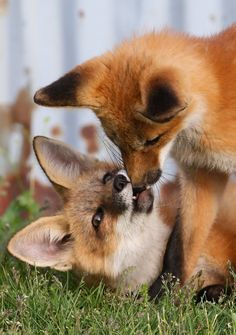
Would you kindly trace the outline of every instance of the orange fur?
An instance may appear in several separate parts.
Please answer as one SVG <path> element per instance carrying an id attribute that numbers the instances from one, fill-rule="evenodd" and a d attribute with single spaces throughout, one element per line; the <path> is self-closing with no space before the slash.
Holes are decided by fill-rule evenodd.
<path id="1" fill-rule="evenodd" d="M 62 271 L 73 269 L 80 275 L 85 276 L 85 281 L 89 284 L 97 282 L 102 279 L 109 286 L 127 291 L 137 289 L 142 283 L 151 284 L 160 273 L 167 242 L 171 231 L 170 223 L 166 224 L 157 211 L 156 205 L 153 201 L 152 191 L 145 191 L 141 197 L 143 200 L 140 207 L 138 201 L 134 201 L 131 183 L 126 173 L 113 165 L 90 158 L 78 153 L 62 142 L 38 136 L 34 140 L 34 149 L 40 164 L 49 179 L 63 199 L 63 206 L 59 214 L 54 216 L 41 218 L 18 232 L 9 242 L 8 249 L 13 255 L 24 261 L 34 265 L 44 267 L 48 266 Z M 120 190 L 117 185 L 117 180 L 122 176 L 126 181 Z M 102 211 L 102 216 L 98 225 L 94 226 L 94 218 Z M 163 188 L 163 194 L 167 193 Z M 105 176 L 108 175 L 107 182 Z M 146 202 L 146 206 L 142 203 Z"/>
<path id="2" fill-rule="evenodd" d="M 230 264 L 234 270 L 236 266 L 236 223 L 235 219 L 236 215 L 236 209 L 234 201 L 236 193 L 236 182 L 229 182 L 224 193 L 217 218 L 211 229 L 203 248 L 199 262 L 199 266 L 195 270 L 203 270 L 204 287 L 210 285 L 232 283 L 232 278 L 230 272 Z"/>
<path id="3" fill-rule="evenodd" d="M 156 170 L 163 167 L 165 157 L 171 152 L 182 169 L 183 186 L 181 202 L 184 258 L 184 276 L 183 281 L 187 281 L 193 273 L 202 250 L 218 211 L 219 202 L 229 174 L 236 170 L 236 124 L 235 120 L 236 100 L 236 69 L 235 65 L 236 53 L 236 24 L 218 34 L 204 39 L 165 30 L 159 33 L 148 34 L 123 43 L 112 52 L 108 52 L 77 67 L 54 83 L 38 91 L 35 96 L 35 103 L 50 106 L 86 106 L 92 108 L 99 118 L 107 135 L 120 149 L 125 165 L 134 187 L 143 187 L 154 183 L 160 177 Z"/>
<path id="4" fill-rule="evenodd" d="M 24 261 L 37 266 L 49 266 L 64 271 L 72 268 L 81 275 L 85 275 L 85 279 L 88 284 L 95 284 L 102 278 L 106 284 L 114 288 L 124 285 L 125 290 L 137 288 L 140 284 L 145 283 L 151 284 L 160 273 L 167 240 L 174 226 L 177 212 L 181 204 L 179 180 L 162 185 L 160 189 L 160 200 L 156 194 L 156 199 L 153 203 L 151 212 L 145 212 L 135 211 L 135 205 L 132 199 L 132 190 L 129 180 L 124 189 L 125 193 L 120 198 L 121 192 L 116 193 L 115 184 L 115 177 L 119 172 L 116 166 L 94 160 L 76 152 L 62 142 L 37 136 L 34 141 L 34 148 L 41 166 L 64 200 L 63 207 L 58 215 L 42 218 L 34 222 L 17 233 L 9 242 L 8 249 L 12 254 Z M 229 181 L 223 195 L 217 218 L 209 232 L 206 241 L 202 242 L 203 248 L 199 251 L 200 257 L 193 272 L 203 271 L 199 281 L 196 289 L 216 284 L 221 285 L 231 281 L 228 265 L 228 261 L 236 267 L 236 208 L 234 199 L 236 199 L 236 181 Z M 102 222 L 96 230 L 91 221 L 97 209 L 102 207 L 104 211 Z M 125 201 L 126 206 L 121 209 L 117 209 L 117 203 Z M 194 209 L 193 205 L 196 199 L 190 198 L 188 206 Z M 111 173 L 108 182 L 103 182 L 107 172 Z M 199 185 L 206 182 L 199 173 Z M 208 195 L 200 191 L 203 202 Z M 209 187 L 215 187 L 214 182 L 210 179 Z M 188 190 L 185 186 L 186 195 L 188 199 Z"/>

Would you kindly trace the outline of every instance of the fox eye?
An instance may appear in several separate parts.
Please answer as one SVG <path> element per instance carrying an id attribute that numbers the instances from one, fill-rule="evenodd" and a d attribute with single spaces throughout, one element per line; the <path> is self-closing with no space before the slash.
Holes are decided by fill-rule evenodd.
<path id="1" fill-rule="evenodd" d="M 102 179 L 103 184 L 105 184 L 113 178 L 113 174 L 111 172 L 107 172 L 103 177 L 103 181 Z"/>
<path id="2" fill-rule="evenodd" d="M 104 211 L 102 207 L 98 207 L 96 211 L 96 212 L 92 218 L 92 224 L 95 229 L 98 229 L 99 225 L 102 223 L 104 216 Z"/>
<path id="3" fill-rule="evenodd" d="M 156 137 L 150 140 L 146 140 L 146 142 L 144 144 L 145 147 L 154 145 L 154 144 L 158 143 L 161 138 L 163 135 L 164 134 L 161 134 Z"/>

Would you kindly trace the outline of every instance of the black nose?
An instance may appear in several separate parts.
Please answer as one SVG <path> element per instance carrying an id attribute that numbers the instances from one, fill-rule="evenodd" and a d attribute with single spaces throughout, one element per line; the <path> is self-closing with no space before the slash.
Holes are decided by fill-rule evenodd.
<path id="1" fill-rule="evenodd" d="M 113 185 L 115 189 L 117 192 L 121 192 L 125 187 L 128 183 L 128 181 L 126 177 L 124 175 L 120 174 L 116 176 L 114 180 L 114 184 Z"/>
<path id="2" fill-rule="evenodd" d="M 146 186 L 134 186 L 133 189 L 133 195 L 136 196 L 138 194 L 142 192 L 146 189 Z"/>
<path id="3" fill-rule="evenodd" d="M 159 168 L 158 170 L 150 171 L 148 171 L 145 177 L 145 182 L 146 180 L 147 185 L 152 185 L 154 184 L 160 179 L 162 172 Z"/>
<path id="4" fill-rule="evenodd" d="M 158 170 L 153 171 L 149 171 L 145 174 L 144 179 L 145 182 L 143 184 L 139 184 L 133 185 L 133 195 L 135 196 L 145 190 L 148 185 L 152 185 L 154 184 L 160 179 L 162 172 L 159 168 Z"/>

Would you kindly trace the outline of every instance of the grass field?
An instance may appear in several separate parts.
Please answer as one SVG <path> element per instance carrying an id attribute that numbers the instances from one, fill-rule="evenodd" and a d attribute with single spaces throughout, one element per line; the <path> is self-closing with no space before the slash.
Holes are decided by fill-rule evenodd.
<path id="1" fill-rule="evenodd" d="M 47 334 L 51 335 L 68 334 L 143 334 L 147 335 L 154 334 L 168 335 L 181 334 L 210 334 L 236 334 L 236 308 L 234 303 L 236 296 L 233 296 L 230 300 L 222 297 L 220 304 L 204 303 L 195 304 L 192 294 L 187 294 L 181 290 L 171 295 L 167 290 L 164 297 L 156 304 L 148 301 L 147 289 L 143 286 L 139 297 L 129 296 L 119 296 L 105 289 L 101 283 L 98 288 L 89 289 L 82 283 L 78 284 L 72 273 L 61 273 L 48 270 L 39 270 L 19 262 L 14 259 L 5 252 L 5 248 L 7 241 L 13 232 L 39 214 L 39 209 L 32 199 L 29 193 L 25 193 L 16 200 L 0 220 L 1 251 L 0 256 L 1 263 L 0 268 L 0 334 Z"/>

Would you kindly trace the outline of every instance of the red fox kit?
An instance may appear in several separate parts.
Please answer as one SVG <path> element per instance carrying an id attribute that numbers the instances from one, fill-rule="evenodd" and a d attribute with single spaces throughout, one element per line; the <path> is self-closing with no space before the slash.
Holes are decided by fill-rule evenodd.
<path id="1" fill-rule="evenodd" d="M 36 103 L 47 106 L 85 106 L 91 108 L 99 118 L 107 135 L 120 149 L 126 169 L 133 185 L 135 194 L 152 185 L 160 178 L 166 156 L 170 153 L 175 157 L 182 171 L 181 212 L 181 220 L 184 261 L 183 283 L 191 277 L 217 214 L 220 200 L 229 175 L 236 170 L 236 123 L 235 119 L 236 101 L 235 87 L 236 67 L 236 24 L 228 29 L 212 37 L 198 38 L 165 30 L 159 33 L 148 34 L 123 43 L 112 52 L 108 52 L 99 57 L 94 58 L 77 67 L 58 80 L 37 92 L 34 99 Z"/>
<path id="2" fill-rule="evenodd" d="M 72 269 L 85 277 L 85 282 L 95 284 L 102 279 L 109 286 L 127 291 L 134 290 L 144 283 L 151 285 L 150 294 L 154 298 L 158 292 L 154 281 L 160 274 L 163 269 L 163 257 L 165 252 L 167 241 L 173 229 L 179 203 L 179 193 L 178 184 L 170 182 L 160 188 L 162 201 L 151 189 L 145 190 L 134 200 L 133 196 L 132 187 L 126 172 L 106 163 L 97 161 L 77 153 L 61 142 L 43 137 L 36 137 L 34 141 L 34 149 L 41 166 L 52 183 L 64 200 L 64 206 L 60 213 L 54 216 L 41 218 L 20 231 L 9 242 L 8 249 L 13 255 L 24 261 L 34 265 L 44 267 L 48 266 L 62 271 Z M 202 271 L 201 281 L 197 289 L 214 285 L 223 287 L 229 278 L 228 261 L 236 266 L 236 225 L 235 221 L 236 207 L 231 203 L 232 195 L 236 195 L 235 183 L 231 182 L 226 189 L 218 219 L 215 223 L 196 267 L 195 272 Z M 168 244 L 167 251 L 171 259 L 164 262 L 176 262 L 176 247 L 177 241 L 175 245 Z M 181 255 L 178 263 L 174 264 L 178 273 L 181 261 Z"/>
<path id="3" fill-rule="evenodd" d="M 124 290 L 134 290 L 143 283 L 151 284 L 161 272 L 164 253 L 174 220 L 170 210 L 164 224 L 157 206 L 157 201 L 152 190 L 144 190 L 137 199 L 133 199 L 132 187 L 126 172 L 118 169 L 112 165 L 94 160 L 77 153 L 61 142 L 43 137 L 36 137 L 34 141 L 34 149 L 40 164 L 46 174 L 64 200 L 64 204 L 62 212 L 55 216 L 41 218 L 29 225 L 13 237 L 8 246 L 8 250 L 15 256 L 28 263 L 43 267 L 48 266 L 60 270 L 74 269 L 78 273 L 85 275 L 85 281 L 93 283 L 103 279 L 106 284 L 114 288 L 118 287 Z"/>

